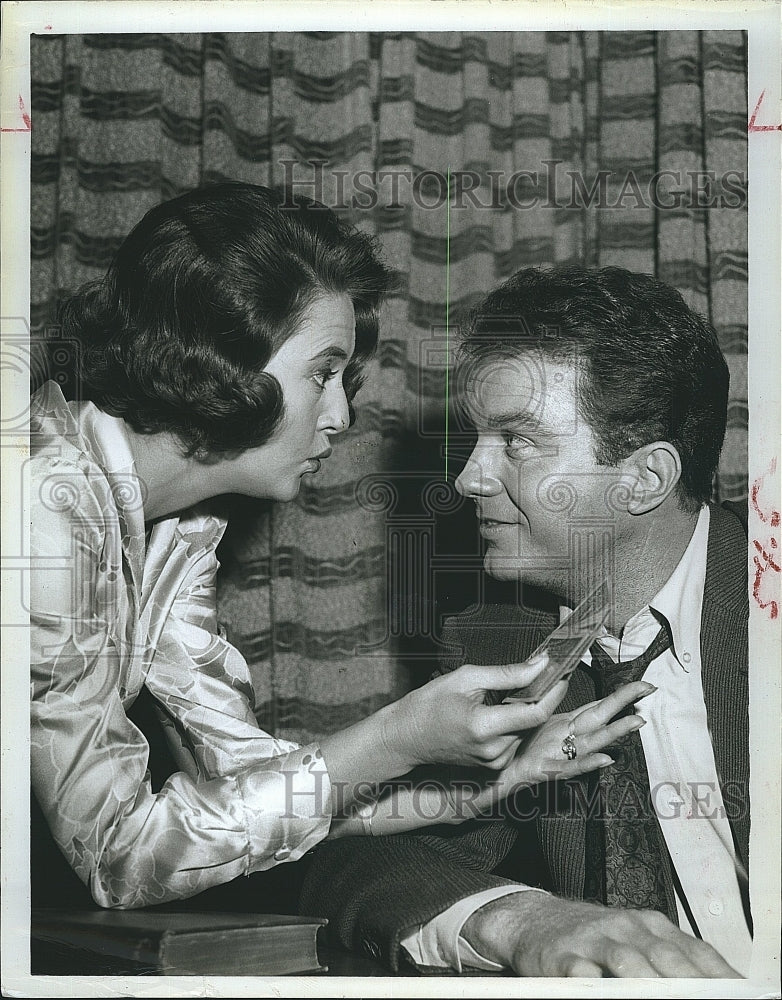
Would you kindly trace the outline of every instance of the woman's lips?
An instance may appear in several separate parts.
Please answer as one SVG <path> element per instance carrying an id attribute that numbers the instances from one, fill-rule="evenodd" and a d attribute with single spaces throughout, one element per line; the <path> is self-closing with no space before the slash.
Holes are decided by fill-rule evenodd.
<path id="1" fill-rule="evenodd" d="M 305 461 L 305 472 L 316 473 L 320 470 L 322 461 L 328 458 L 332 453 L 332 448 L 329 447 L 315 457 L 310 458 Z"/>
<path id="2" fill-rule="evenodd" d="M 479 521 L 479 526 L 480 534 L 484 537 L 492 537 L 503 532 L 505 529 L 517 527 L 514 523 L 481 518 Z"/>

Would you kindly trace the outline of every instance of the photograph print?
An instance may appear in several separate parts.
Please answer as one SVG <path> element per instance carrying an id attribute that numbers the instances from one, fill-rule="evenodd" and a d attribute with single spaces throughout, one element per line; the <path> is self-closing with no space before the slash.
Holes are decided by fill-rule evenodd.
<path id="1" fill-rule="evenodd" d="M 626 978 L 635 995 L 658 995 L 654 979 L 711 979 L 715 996 L 774 987 L 776 850 L 760 828 L 774 807 L 755 801 L 778 672 L 778 612 L 778 484 L 774 456 L 752 436 L 759 362 L 779 356 L 750 325 L 750 145 L 780 138 L 748 130 L 758 99 L 749 54 L 759 19 L 644 29 L 639 22 L 526 27 L 519 16 L 477 31 L 475 18 L 400 30 L 257 30 L 260 18 L 239 30 L 154 31 L 156 18 L 58 24 L 55 11 L 29 33 L 29 317 L 3 325 L 3 352 L 28 357 L 30 458 L 18 480 L 29 527 L 29 579 L 29 860 L 14 875 L 10 897 L 31 899 L 29 989 L 40 976 L 67 992 L 69 976 L 140 975 L 312 975 L 307 990 L 400 975 L 416 996 L 462 977 Z M 181 948 L 130 953 L 139 928 Z M 199 924 L 198 962 L 180 938 Z"/>

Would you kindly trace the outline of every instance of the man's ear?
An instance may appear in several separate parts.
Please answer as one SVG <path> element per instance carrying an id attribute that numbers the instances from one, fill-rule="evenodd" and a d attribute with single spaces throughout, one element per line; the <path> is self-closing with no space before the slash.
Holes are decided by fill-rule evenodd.
<path id="1" fill-rule="evenodd" d="M 656 441 L 640 447 L 622 461 L 621 466 L 632 482 L 631 496 L 627 504 L 628 514 L 639 515 L 646 513 L 660 506 L 673 492 L 681 478 L 681 460 L 677 449 L 671 443 L 664 441 Z"/>

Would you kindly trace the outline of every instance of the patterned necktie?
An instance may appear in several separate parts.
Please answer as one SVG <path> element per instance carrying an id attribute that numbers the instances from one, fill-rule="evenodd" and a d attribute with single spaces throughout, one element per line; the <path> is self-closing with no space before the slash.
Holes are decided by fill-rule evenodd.
<path id="1" fill-rule="evenodd" d="M 615 760 L 615 764 L 592 773 L 589 779 L 589 814 L 586 825 L 586 874 L 584 898 L 614 906 L 660 910 L 676 921 L 675 901 L 666 889 L 666 875 L 669 865 L 668 854 L 651 799 L 647 769 L 639 732 L 634 731 L 604 750 Z M 597 698 L 604 698 L 624 684 L 641 679 L 648 665 L 672 645 L 667 628 L 663 627 L 645 652 L 633 660 L 615 664 L 596 642 L 591 649 Z M 631 705 L 623 714 L 632 712 Z"/>

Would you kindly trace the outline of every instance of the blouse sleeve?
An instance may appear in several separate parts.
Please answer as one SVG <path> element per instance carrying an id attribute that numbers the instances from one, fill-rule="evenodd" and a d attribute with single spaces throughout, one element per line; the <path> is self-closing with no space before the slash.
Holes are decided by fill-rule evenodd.
<path id="1" fill-rule="evenodd" d="M 179 771 L 153 794 L 147 769 L 148 747 L 143 735 L 128 719 L 123 706 L 125 674 L 120 663 L 123 637 L 117 634 L 120 617 L 105 599 L 106 502 L 85 479 L 78 490 L 78 501 L 59 509 L 36 505 L 31 536 L 31 667 L 32 671 L 31 772 L 34 791 L 59 847 L 101 906 L 131 908 L 183 898 L 241 875 L 295 860 L 327 835 L 330 823 L 330 784 L 320 750 L 276 741 L 257 728 L 248 699 L 245 661 L 227 643 L 184 615 L 175 615 L 161 637 L 161 658 L 152 675 L 173 665 L 184 690 L 179 704 L 167 702 L 194 741 L 199 772 L 194 776 Z M 196 566 L 189 584 L 193 593 L 203 592 L 202 569 Z M 77 469 L 69 482 L 79 482 Z"/>

